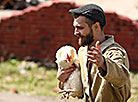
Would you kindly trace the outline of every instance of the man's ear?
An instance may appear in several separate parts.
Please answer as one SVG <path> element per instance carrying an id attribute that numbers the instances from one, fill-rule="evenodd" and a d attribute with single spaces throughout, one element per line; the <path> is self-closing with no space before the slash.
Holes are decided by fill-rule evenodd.
<path id="1" fill-rule="evenodd" d="M 92 25 L 93 32 L 94 31 L 96 31 L 97 32 L 101 30 L 100 24 L 101 23 L 97 22 L 96 23 Z"/>

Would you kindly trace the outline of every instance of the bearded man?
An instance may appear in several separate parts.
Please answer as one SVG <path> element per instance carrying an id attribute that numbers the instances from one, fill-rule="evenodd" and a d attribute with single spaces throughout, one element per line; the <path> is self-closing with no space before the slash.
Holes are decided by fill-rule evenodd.
<path id="1" fill-rule="evenodd" d="M 102 8 L 97 5 L 93 4 L 89 4 L 75 9 L 72 9 L 68 12 L 72 15 L 74 19 L 73 23 L 74 29 L 75 27 L 74 35 L 78 37 L 78 43 L 80 46 L 80 50 L 79 48 L 78 54 L 80 62 L 81 80 L 82 80 L 84 97 L 85 97 L 85 102 L 127 102 L 127 101 L 130 97 L 130 81 L 129 66 L 129 62 L 127 54 L 124 48 L 114 41 L 114 37 L 110 35 L 104 35 L 104 27 L 106 24 L 106 19 L 105 14 Z M 62 89 L 63 84 L 74 70 L 75 66 L 72 66 L 72 67 L 65 70 L 65 69 L 60 68 L 58 71 L 57 77 L 60 82 L 59 87 Z"/>

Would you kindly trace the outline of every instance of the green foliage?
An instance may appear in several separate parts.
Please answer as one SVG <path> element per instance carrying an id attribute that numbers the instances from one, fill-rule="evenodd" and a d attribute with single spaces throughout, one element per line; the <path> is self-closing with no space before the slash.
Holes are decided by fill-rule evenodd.
<path id="1" fill-rule="evenodd" d="M 131 80 L 131 97 L 129 101 L 127 102 L 138 102 L 138 73 L 134 72 L 130 72 Z"/>
<path id="2" fill-rule="evenodd" d="M 53 89 L 57 86 L 57 82 L 56 75 L 57 71 L 55 70 L 46 70 L 46 68 L 44 67 L 39 67 L 37 63 L 24 61 L 20 61 L 16 59 L 9 59 L 8 61 L 0 63 L 0 90 L 3 91 L 11 91 L 15 90 L 19 93 L 22 94 L 39 95 L 55 96 L 57 97 L 60 95 L 55 92 L 53 92 Z"/>
<path id="3" fill-rule="evenodd" d="M 20 94 L 38 95 L 42 95 L 58 97 L 62 95 L 57 93 L 52 90 L 57 87 L 58 80 L 57 82 L 56 76 L 57 70 L 51 69 L 53 70 L 46 70 L 46 68 L 44 67 L 39 67 L 37 63 L 24 61 L 20 61 L 16 59 L 9 59 L 8 61 L 0 63 L 0 90 L 3 91 L 11 91 L 15 90 Z M 138 98 L 138 73 L 131 72 L 130 75 L 131 77 L 132 95 L 129 101 L 127 102 L 137 102 Z"/>

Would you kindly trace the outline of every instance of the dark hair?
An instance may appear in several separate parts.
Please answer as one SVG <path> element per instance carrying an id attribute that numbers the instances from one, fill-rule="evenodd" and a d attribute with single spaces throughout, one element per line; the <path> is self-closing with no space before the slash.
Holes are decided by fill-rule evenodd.
<path id="1" fill-rule="evenodd" d="M 102 30 L 103 28 L 106 24 L 106 17 L 104 12 L 102 8 L 99 6 L 95 4 L 88 4 L 83 6 L 82 6 L 78 8 L 72 9 L 69 10 L 69 13 L 73 16 L 77 14 L 78 16 L 78 14 L 86 17 L 87 18 L 91 19 L 93 21 L 99 22 Z"/>
<path id="2" fill-rule="evenodd" d="M 97 22 L 99 21 L 97 21 L 91 20 L 91 19 L 85 16 L 86 18 L 85 22 L 87 23 L 89 27 L 90 27 Z M 73 16 L 74 18 L 78 18 L 79 16 L 83 16 L 85 15 L 78 14 L 74 14 Z M 100 23 L 100 27 L 103 32 L 103 27 Z"/>

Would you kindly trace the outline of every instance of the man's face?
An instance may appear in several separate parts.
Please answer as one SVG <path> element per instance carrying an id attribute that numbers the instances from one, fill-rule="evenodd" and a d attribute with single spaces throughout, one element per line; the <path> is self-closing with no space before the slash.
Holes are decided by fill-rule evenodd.
<path id="1" fill-rule="evenodd" d="M 86 22 L 86 17 L 82 16 L 78 16 L 80 17 L 74 19 L 73 25 L 75 29 L 74 34 L 74 35 L 78 37 L 78 43 L 80 46 L 89 45 L 94 41 L 93 34 L 93 30 L 92 32 L 91 26 L 90 28 Z"/>

